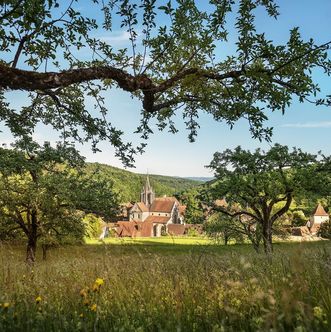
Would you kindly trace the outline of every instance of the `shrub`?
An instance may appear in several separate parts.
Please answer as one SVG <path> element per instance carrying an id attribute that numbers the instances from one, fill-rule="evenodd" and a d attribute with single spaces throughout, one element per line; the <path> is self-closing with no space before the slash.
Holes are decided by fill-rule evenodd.
<path id="1" fill-rule="evenodd" d="M 294 210 L 292 216 L 292 226 L 300 227 L 301 226 L 305 226 L 307 222 L 307 219 L 303 211 L 301 210 Z"/>
<path id="2" fill-rule="evenodd" d="M 328 222 L 323 222 L 321 225 L 318 233 L 319 235 L 320 236 L 327 239 L 331 239 L 331 221 L 326 221 Z"/>

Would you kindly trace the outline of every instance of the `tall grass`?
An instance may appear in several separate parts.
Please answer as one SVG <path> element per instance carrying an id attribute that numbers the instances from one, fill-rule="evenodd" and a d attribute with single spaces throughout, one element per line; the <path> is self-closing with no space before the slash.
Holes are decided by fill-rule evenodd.
<path id="1" fill-rule="evenodd" d="M 165 245 L 161 247 L 134 245 L 94 245 L 60 248 L 51 251 L 47 262 L 40 261 L 31 269 L 23 263 L 23 247 L 0 246 L 0 331 L 281 331 L 331 331 L 331 246 L 329 242 L 300 244 L 277 244 L 272 259 L 254 253 L 250 246 L 246 245 L 226 247 Z M 100 277 L 105 283 L 96 287 L 95 280 Z"/>

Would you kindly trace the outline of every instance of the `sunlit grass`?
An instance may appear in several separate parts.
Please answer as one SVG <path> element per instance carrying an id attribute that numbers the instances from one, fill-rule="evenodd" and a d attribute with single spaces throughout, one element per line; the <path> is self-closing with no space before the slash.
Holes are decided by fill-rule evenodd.
<path id="1" fill-rule="evenodd" d="M 214 246 L 208 242 L 196 245 L 182 239 L 176 244 L 149 245 L 145 238 L 143 243 L 130 242 L 66 247 L 52 250 L 47 261 L 42 261 L 39 252 L 37 264 L 31 269 L 23 263 L 25 247 L 0 246 L 0 331 L 192 331 L 327 331 L 331 329 L 331 247 L 330 242 L 295 244 L 275 244 L 275 255 L 270 259 L 254 253 L 250 245 Z"/>
<path id="2" fill-rule="evenodd" d="M 126 237 L 122 238 L 106 238 L 102 241 L 95 239 L 87 239 L 85 240 L 87 244 L 133 244 L 137 245 L 142 244 L 142 245 L 155 244 L 168 244 L 191 245 L 210 245 L 214 244 L 212 240 L 207 237 L 179 237 L 163 236 L 158 238 L 154 237 L 150 237 L 142 238 L 143 237 L 133 238 Z"/>

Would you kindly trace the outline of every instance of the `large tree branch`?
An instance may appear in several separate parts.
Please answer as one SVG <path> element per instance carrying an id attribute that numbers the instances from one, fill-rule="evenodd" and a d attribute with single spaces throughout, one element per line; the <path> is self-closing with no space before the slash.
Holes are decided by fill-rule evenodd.
<path id="1" fill-rule="evenodd" d="M 286 196 L 287 198 L 286 204 L 270 218 L 270 223 L 272 226 L 274 222 L 280 217 L 288 211 L 292 202 L 293 197 L 292 192 L 288 192 Z"/>
<path id="2" fill-rule="evenodd" d="M 134 76 L 120 69 L 109 66 L 103 66 L 84 68 L 71 69 L 60 72 L 49 72 L 43 73 L 23 70 L 9 67 L 0 63 L 0 76 L 1 78 L 0 87 L 13 90 L 28 90 L 26 91 L 45 90 L 66 87 L 73 84 L 77 84 L 94 80 L 107 79 L 116 81 L 121 88 L 126 91 L 133 92 L 138 90 L 151 89 L 152 87 L 152 81 L 145 75 Z"/>
<path id="3" fill-rule="evenodd" d="M 243 210 L 238 211 L 234 212 L 230 212 L 222 208 L 217 206 L 213 206 L 212 209 L 212 211 L 220 212 L 227 215 L 231 217 L 241 216 L 244 215 L 249 217 L 253 219 L 258 221 L 259 220 L 258 217 L 251 213 L 247 211 Z"/>

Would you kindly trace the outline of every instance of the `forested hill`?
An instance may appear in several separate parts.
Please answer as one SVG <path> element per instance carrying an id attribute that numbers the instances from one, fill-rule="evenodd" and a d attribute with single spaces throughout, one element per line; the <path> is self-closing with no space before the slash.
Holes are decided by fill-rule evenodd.
<path id="1" fill-rule="evenodd" d="M 122 202 L 135 201 L 139 201 L 141 190 L 146 181 L 146 174 L 139 174 L 135 173 L 108 165 L 96 163 L 87 163 L 87 169 L 90 173 L 99 169 L 100 174 L 105 174 L 105 177 L 110 177 L 114 183 L 114 189 L 120 193 Z M 149 177 L 151 185 L 157 197 L 165 195 L 169 196 L 202 184 L 204 182 L 195 180 L 183 178 L 150 174 Z"/>

